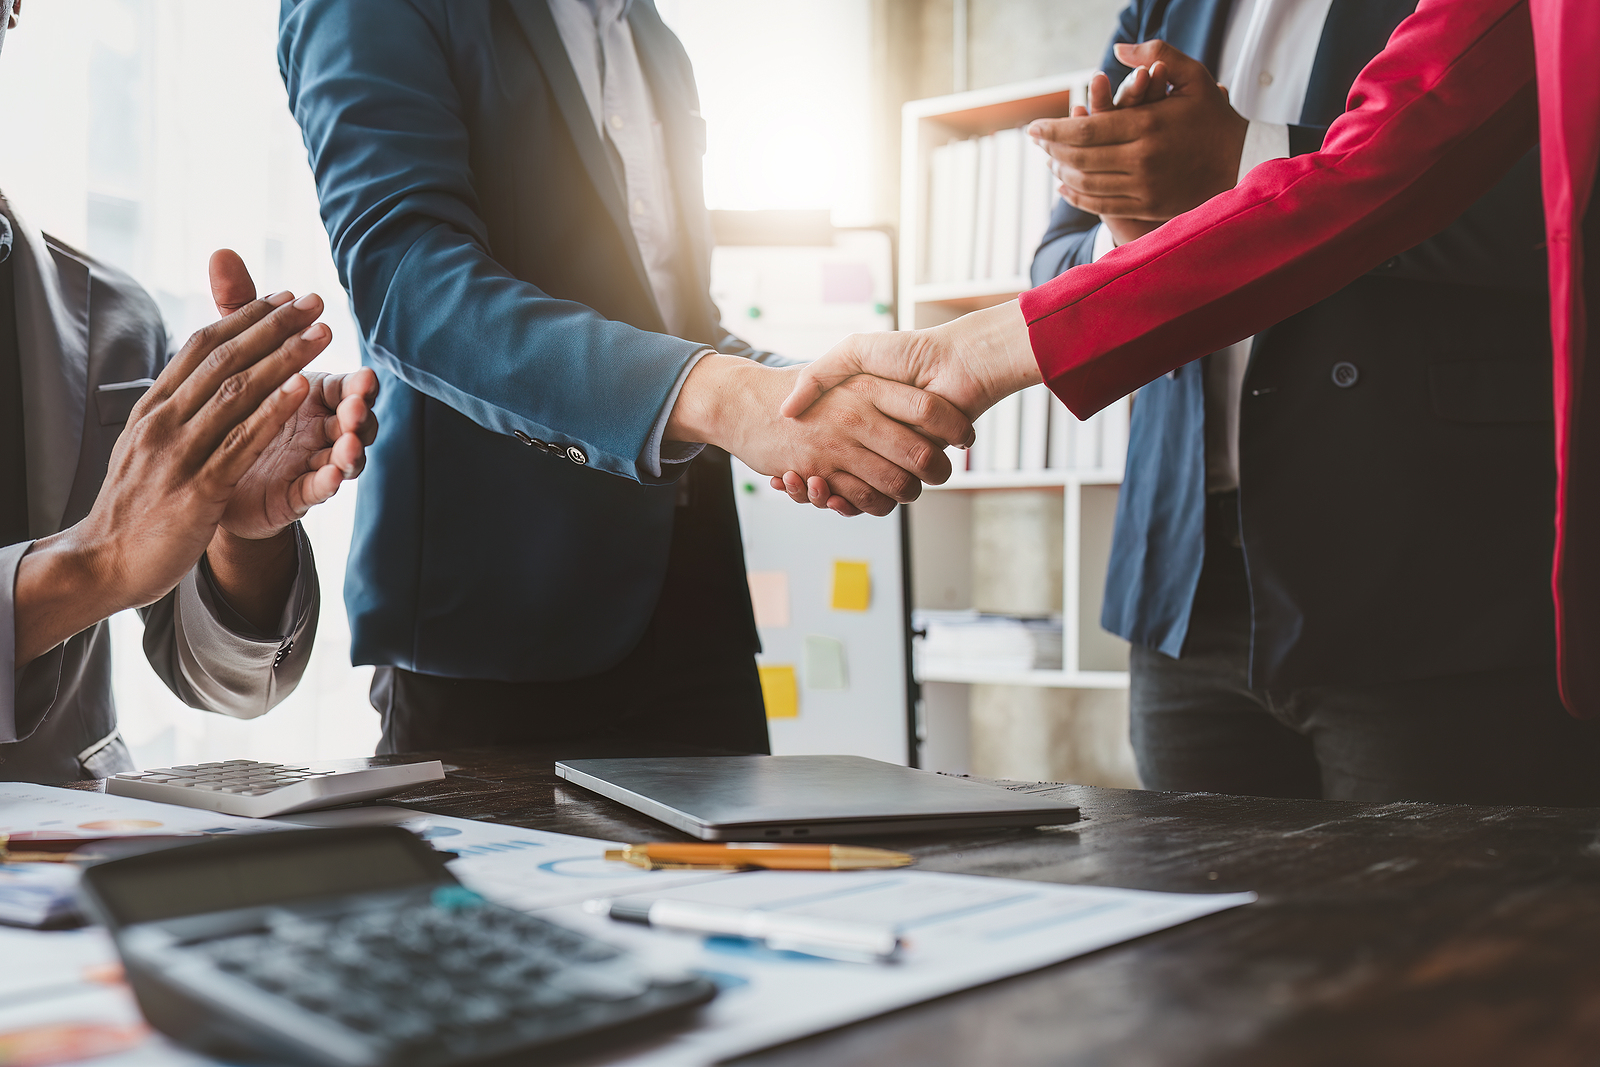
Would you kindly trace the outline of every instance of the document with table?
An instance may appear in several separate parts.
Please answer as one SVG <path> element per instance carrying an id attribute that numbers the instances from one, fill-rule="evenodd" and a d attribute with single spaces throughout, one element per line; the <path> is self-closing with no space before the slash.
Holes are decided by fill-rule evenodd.
<path id="1" fill-rule="evenodd" d="M 697 972 L 715 982 L 719 991 L 694 1025 L 573 1062 L 585 1064 L 682 1065 L 711 1063 L 1066 959 L 1252 901 L 1253 894 L 1173 894 L 905 870 L 724 872 L 647 869 L 603 858 L 618 843 L 394 809 L 390 816 L 437 848 L 457 854 L 448 867 L 461 882 L 492 900 L 615 943 L 655 962 Z M 9 976 L 0 986 L 0 1051 L 32 1042 L 60 1053 L 29 1062 L 67 1063 L 97 1054 L 96 1065 L 205 1062 L 144 1029 L 128 992 L 112 980 L 117 956 L 100 929 L 54 932 L 0 931 Z M 902 935 L 903 949 L 894 963 L 841 962 L 739 939 L 657 929 L 612 920 L 583 906 L 596 898 L 665 899 L 851 922 L 893 925 Z M 0 829 L 36 829 L 42 814 L 74 826 L 112 821 L 143 830 L 208 829 L 221 832 L 266 828 L 268 821 L 237 820 L 125 798 L 33 786 L 0 785 Z M 363 818 L 383 817 L 380 809 L 362 808 Z"/>

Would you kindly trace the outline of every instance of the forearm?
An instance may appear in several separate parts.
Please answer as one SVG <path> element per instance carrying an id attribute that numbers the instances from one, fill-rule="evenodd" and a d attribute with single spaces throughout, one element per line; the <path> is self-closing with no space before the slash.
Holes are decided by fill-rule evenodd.
<path id="1" fill-rule="evenodd" d="M 298 573 L 298 551 L 293 529 L 289 528 L 270 538 L 251 540 L 238 537 L 219 527 L 206 551 L 206 559 L 217 587 L 232 608 L 260 633 L 274 633 L 277 629 Z"/>
<path id="2" fill-rule="evenodd" d="M 14 594 L 15 670 L 19 672 L 35 659 L 98 622 L 136 604 L 120 592 L 121 584 L 107 571 L 104 554 L 85 544 L 76 527 L 36 541 L 18 564 Z"/>
<path id="3" fill-rule="evenodd" d="M 1075 270 L 1021 298 L 1044 378 L 1081 418 L 1167 371 L 1258 331 L 1333 292 L 1378 263 L 1443 228 L 1497 179 L 1528 147 L 1536 133 L 1532 50 L 1526 5 L 1520 0 L 1477 0 L 1469 4 L 1426 0 L 1354 86 L 1351 109 L 1332 126 L 1323 152 L 1261 165 L 1241 185 L 1093 265 Z"/>

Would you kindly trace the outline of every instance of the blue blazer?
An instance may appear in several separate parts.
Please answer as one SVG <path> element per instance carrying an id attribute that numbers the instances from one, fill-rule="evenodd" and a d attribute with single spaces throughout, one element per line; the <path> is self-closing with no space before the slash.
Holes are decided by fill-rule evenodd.
<path id="1" fill-rule="evenodd" d="M 355 661 L 445 676 L 518 681 L 576 678 L 612 667 L 636 645 L 653 613 L 665 571 L 678 489 L 645 468 L 648 437 L 689 358 L 707 346 L 732 354 L 767 358 L 722 330 L 709 294 L 710 227 L 701 192 L 704 127 L 688 57 L 648 0 L 635 0 L 628 18 L 664 130 L 686 243 L 687 292 L 704 294 L 685 339 L 667 335 L 627 220 L 623 194 L 545 0 L 282 0 L 278 58 L 293 113 L 303 131 L 334 259 L 360 329 L 363 360 L 379 372 L 382 429 L 361 487 L 346 587 Z M 729 567 L 743 575 L 729 487 Z"/>
<path id="2" fill-rule="evenodd" d="M 1253 612 L 1251 684 L 1267 689 L 1393 681 L 1553 661 L 1553 625 L 1548 573 L 1554 514 L 1549 337 L 1537 153 L 1531 153 L 1501 184 L 1440 235 L 1388 262 L 1333 296 L 1256 336 L 1246 375 L 1240 425 L 1240 523 Z M 1136 396 L 1104 600 L 1102 626 L 1134 643 L 1177 657 L 1183 649 L 1205 549 L 1205 449 L 1202 359 L 1145 386 Z M 1289 129 L 1294 154 L 1317 150 L 1326 127 L 1342 112 L 1351 82 L 1415 5 L 1414 0 L 1332 0 L 1299 124 Z M 1216 69 L 1228 12 L 1227 0 L 1134 0 L 1122 15 L 1112 43 L 1161 38 Z M 1097 218 L 1060 203 L 1032 266 L 1036 285 L 1090 259 Z M 1109 50 L 1103 66 L 1115 86 L 1127 72 Z M 1355 381 L 1332 373 L 1343 362 L 1356 366 Z"/>

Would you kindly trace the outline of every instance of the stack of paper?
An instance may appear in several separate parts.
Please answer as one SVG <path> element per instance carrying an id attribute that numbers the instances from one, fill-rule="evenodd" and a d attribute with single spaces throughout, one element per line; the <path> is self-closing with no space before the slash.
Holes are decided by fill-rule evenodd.
<path id="1" fill-rule="evenodd" d="M 1062 622 L 1060 616 L 1030 617 L 983 613 L 973 610 L 920 610 L 913 613 L 913 629 L 922 635 L 915 640 L 913 648 L 917 669 L 1010 672 L 1040 669 L 1061 669 L 1063 661 Z"/>
<path id="2" fill-rule="evenodd" d="M 930 151 L 924 278 L 933 283 L 1022 279 L 1028 277 L 1032 261 L 1058 197 L 1046 155 L 1020 129 L 1005 129 L 983 137 L 951 141 Z"/>
<path id="3" fill-rule="evenodd" d="M 78 866 L 68 863 L 45 862 L 17 864 L 0 864 L 0 924 L 34 928 L 64 924 L 77 919 L 76 890 L 78 879 Z"/>

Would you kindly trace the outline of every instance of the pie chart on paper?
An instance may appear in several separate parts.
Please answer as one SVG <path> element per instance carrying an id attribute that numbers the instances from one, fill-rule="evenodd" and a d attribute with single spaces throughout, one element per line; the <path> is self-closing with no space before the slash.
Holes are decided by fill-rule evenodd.
<path id="1" fill-rule="evenodd" d="M 77 829 L 100 832 L 129 833 L 157 829 L 164 825 L 160 821 L 145 819 L 113 818 L 80 823 Z"/>

